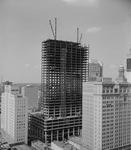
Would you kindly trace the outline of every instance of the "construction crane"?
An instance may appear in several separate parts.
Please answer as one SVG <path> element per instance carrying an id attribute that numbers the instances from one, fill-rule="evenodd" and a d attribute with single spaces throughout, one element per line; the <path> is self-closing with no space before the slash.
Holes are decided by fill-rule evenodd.
<path id="1" fill-rule="evenodd" d="M 54 32 L 51 20 L 49 20 L 50 25 L 53 36 L 53 37 L 56 41 L 57 37 L 57 18 L 55 18 L 55 32 Z"/>
<path id="2" fill-rule="evenodd" d="M 79 40 L 79 28 L 77 28 L 77 43 L 81 43 L 82 35 L 82 33 Z"/>
<path id="3" fill-rule="evenodd" d="M 81 40 L 83 35 L 81 34 L 80 38 L 79 43 L 81 43 Z"/>

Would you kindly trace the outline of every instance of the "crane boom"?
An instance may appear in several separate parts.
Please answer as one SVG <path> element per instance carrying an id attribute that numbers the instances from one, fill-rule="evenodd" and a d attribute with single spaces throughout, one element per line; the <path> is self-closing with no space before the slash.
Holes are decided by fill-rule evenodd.
<path id="1" fill-rule="evenodd" d="M 51 21 L 50 19 L 49 21 L 52 32 L 54 38 L 55 40 L 55 36 L 54 32 Z"/>
<path id="2" fill-rule="evenodd" d="M 55 18 L 55 41 L 57 38 L 57 18 Z"/>
<path id="3" fill-rule="evenodd" d="M 81 43 L 81 40 L 83 35 L 81 34 L 80 38 L 79 43 Z"/>

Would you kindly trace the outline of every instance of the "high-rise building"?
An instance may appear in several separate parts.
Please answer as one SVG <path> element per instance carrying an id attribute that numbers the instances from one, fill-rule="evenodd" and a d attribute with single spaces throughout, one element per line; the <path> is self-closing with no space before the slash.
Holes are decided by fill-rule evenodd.
<path id="1" fill-rule="evenodd" d="M 75 135 L 79 135 L 82 125 L 82 82 L 88 80 L 88 66 L 89 48 L 85 46 L 83 47 L 80 43 L 70 42 L 69 41 L 51 40 L 50 39 L 42 42 L 42 50 L 41 83 L 41 102 L 40 106 L 43 113 L 43 117 L 36 115 L 30 115 L 30 134 L 35 136 L 39 139 L 45 142 L 50 142 L 54 140 L 60 140 L 68 139 L 69 136 Z"/>
<path id="2" fill-rule="evenodd" d="M 89 76 L 88 81 L 96 81 L 103 77 L 103 63 L 102 62 L 95 59 L 90 59 L 89 62 Z"/>
<path id="3" fill-rule="evenodd" d="M 82 139 L 84 144 L 88 146 L 91 150 L 130 150 L 131 148 L 131 93 L 131 84 L 130 84 L 125 80 L 123 72 L 123 66 L 119 66 L 119 76 L 116 82 L 103 80 L 102 82 L 85 82 L 83 85 L 83 109 L 82 116 L 83 114 L 82 127 Z"/>
<path id="4" fill-rule="evenodd" d="M 1 122 L 2 136 L 5 140 L 6 141 L 11 144 L 14 143 L 19 143 L 23 142 L 27 143 L 28 136 L 28 99 L 22 95 L 20 94 L 20 90 L 18 86 L 12 85 L 5 85 L 4 93 L 2 93 L 1 110 Z"/>
<path id="5" fill-rule="evenodd" d="M 126 63 L 126 77 L 128 82 L 131 83 L 131 47 L 129 50 L 129 54 L 127 54 Z"/>

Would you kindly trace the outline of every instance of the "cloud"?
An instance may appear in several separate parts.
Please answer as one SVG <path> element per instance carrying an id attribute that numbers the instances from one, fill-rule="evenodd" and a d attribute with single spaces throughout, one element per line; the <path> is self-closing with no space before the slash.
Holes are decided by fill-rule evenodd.
<path id="1" fill-rule="evenodd" d="M 102 29 L 98 27 L 91 27 L 93 28 L 88 28 L 87 31 L 89 33 L 96 33 L 100 31 Z"/>
<path id="2" fill-rule="evenodd" d="M 84 6 L 95 5 L 96 4 L 98 0 L 61 0 L 64 2 L 70 5 L 75 5 Z"/>

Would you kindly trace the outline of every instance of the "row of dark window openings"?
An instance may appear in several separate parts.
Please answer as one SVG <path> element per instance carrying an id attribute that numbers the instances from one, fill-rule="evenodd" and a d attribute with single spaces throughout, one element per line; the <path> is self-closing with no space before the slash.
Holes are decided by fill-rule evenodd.
<path id="1" fill-rule="evenodd" d="M 116 93 L 120 92 L 118 93 L 124 93 L 129 92 L 129 89 L 126 88 L 122 89 L 115 89 L 111 88 L 110 90 L 108 89 L 103 89 L 103 93 L 114 93 L 112 92 Z"/>

